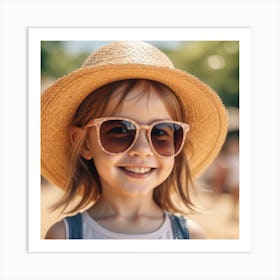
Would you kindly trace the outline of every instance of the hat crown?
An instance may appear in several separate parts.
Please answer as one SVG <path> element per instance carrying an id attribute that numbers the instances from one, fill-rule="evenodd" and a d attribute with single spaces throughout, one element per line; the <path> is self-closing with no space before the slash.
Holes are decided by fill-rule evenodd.
<path id="1" fill-rule="evenodd" d="M 174 66 L 170 59 L 162 52 L 158 49 L 150 44 L 145 42 L 133 41 L 122 41 L 120 42 L 113 42 L 106 45 L 100 48 L 89 56 L 85 62 L 83 63 L 82 68 L 108 65 L 117 64 L 136 64 L 156 66 L 163 67 L 174 68 Z"/>

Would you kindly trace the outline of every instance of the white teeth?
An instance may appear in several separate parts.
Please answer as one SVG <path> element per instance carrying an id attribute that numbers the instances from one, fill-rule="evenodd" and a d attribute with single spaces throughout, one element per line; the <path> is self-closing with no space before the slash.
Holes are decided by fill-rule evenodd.
<path id="1" fill-rule="evenodd" d="M 146 173 L 150 171 L 151 169 L 152 168 L 140 167 L 124 167 L 125 170 L 130 172 L 137 173 Z"/>

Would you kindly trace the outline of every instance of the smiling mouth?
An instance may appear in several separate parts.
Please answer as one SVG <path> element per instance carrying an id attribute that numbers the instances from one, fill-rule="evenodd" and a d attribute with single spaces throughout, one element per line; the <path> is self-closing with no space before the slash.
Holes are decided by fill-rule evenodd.
<path id="1" fill-rule="evenodd" d="M 121 170 L 132 175 L 134 174 L 137 175 L 146 175 L 151 173 L 155 168 L 145 167 L 120 167 Z"/>

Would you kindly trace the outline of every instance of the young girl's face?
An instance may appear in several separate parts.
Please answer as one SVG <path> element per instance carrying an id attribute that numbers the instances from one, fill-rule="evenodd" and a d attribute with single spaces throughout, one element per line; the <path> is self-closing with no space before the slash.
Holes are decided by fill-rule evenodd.
<path id="1" fill-rule="evenodd" d="M 95 126 L 88 128 L 88 135 L 84 146 L 81 152 L 86 159 L 92 159 L 98 172 L 102 187 L 102 193 L 114 193 L 115 195 L 131 197 L 142 196 L 150 193 L 170 175 L 174 164 L 174 157 L 169 157 L 163 158 L 154 153 L 148 141 L 145 129 L 141 129 L 137 140 L 129 151 L 119 154 L 111 155 L 102 150 L 98 142 L 97 131 Z M 102 117 L 122 117 L 130 119 L 141 125 L 147 125 L 159 120 L 172 120 L 172 119 L 164 103 L 154 89 L 150 87 L 149 94 L 142 93 L 143 89 L 142 83 L 140 83 L 129 92 L 119 106 L 115 106 L 120 102 L 117 92 L 110 99 Z"/>

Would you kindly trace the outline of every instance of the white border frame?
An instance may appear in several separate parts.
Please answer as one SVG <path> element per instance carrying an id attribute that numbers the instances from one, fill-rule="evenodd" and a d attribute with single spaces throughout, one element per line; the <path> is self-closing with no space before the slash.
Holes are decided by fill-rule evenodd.
<path id="1" fill-rule="evenodd" d="M 252 158 L 252 91 L 251 87 L 252 81 L 252 61 L 251 28 L 182 28 L 175 27 L 149 28 L 140 27 L 136 28 L 28 28 L 28 56 L 29 112 L 29 132 L 28 167 L 29 201 L 29 226 L 28 247 L 30 252 L 182 252 L 249 252 L 252 247 Z M 159 240 L 40 240 L 40 121 L 40 93 L 41 88 L 40 79 L 40 41 L 55 41 L 91 41 L 132 40 L 157 41 L 188 41 L 205 40 L 240 41 L 240 238 L 236 240 Z"/>
<path id="2" fill-rule="evenodd" d="M 162 0 L 118 1 L 100 0 L 42 0 L 38 1 L 26 0 L 0 0 L 0 128 L 1 132 L 0 146 L 0 280 L 40 280 L 63 279 L 67 280 L 86 279 L 118 279 L 122 280 L 141 279 L 180 280 L 184 279 L 203 280 L 207 279 L 220 280 L 230 279 L 271 280 L 279 280 L 280 241 L 279 144 L 280 113 L 279 84 L 280 69 L 279 65 L 280 33 L 280 4 L 278 0 Z M 87 254 L 29 253 L 27 249 L 27 140 L 27 28 L 33 26 L 42 27 L 47 26 L 56 27 L 62 25 L 66 27 L 123 26 L 146 26 L 227 27 L 234 26 L 238 27 L 247 26 L 252 29 L 253 61 L 253 155 L 253 223 L 252 250 L 248 253 L 201 253 L 153 254 L 149 253 L 111 254 Z"/>

